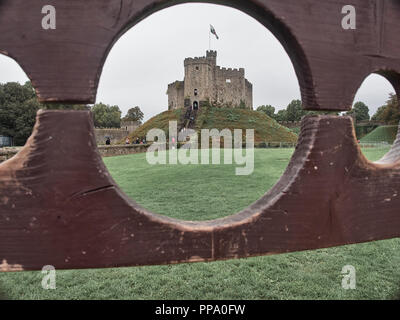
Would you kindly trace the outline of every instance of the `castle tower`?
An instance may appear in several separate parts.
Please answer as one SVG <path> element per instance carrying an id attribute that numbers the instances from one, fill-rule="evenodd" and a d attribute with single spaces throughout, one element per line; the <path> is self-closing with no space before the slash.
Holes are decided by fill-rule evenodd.
<path id="1" fill-rule="evenodd" d="M 208 50 L 210 51 L 206 51 L 206 59 L 209 60 L 212 65 L 216 66 L 217 52 L 218 51 Z"/>
<path id="2" fill-rule="evenodd" d="M 217 54 L 216 51 L 207 51 L 207 57 L 186 58 L 184 62 L 185 72 L 184 87 L 184 104 L 186 107 L 191 106 L 195 109 L 200 107 L 200 102 L 214 99 L 214 92 L 213 88 L 214 82 L 214 76 L 216 64 L 216 58 Z"/>
<path id="3" fill-rule="evenodd" d="M 217 66 L 217 51 L 210 50 L 206 52 L 206 56 L 184 59 L 185 76 L 184 81 L 179 81 L 169 84 L 167 93 L 168 95 L 168 103 L 169 109 L 173 109 L 185 107 L 191 107 L 195 109 L 201 108 L 207 101 L 213 105 L 229 107 L 244 107 L 252 109 L 252 85 L 245 77 L 245 72 L 244 68 L 236 69 L 228 69 Z"/>

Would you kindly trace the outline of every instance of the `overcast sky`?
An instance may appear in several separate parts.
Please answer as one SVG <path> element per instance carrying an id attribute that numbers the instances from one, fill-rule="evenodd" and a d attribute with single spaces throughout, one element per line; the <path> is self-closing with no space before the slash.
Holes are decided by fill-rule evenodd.
<path id="1" fill-rule="evenodd" d="M 253 97 L 254 109 L 263 104 L 271 104 L 278 110 L 286 107 L 291 100 L 300 98 L 298 82 L 290 59 L 276 38 L 262 25 L 246 14 L 228 7 L 205 4 L 184 4 L 168 8 L 152 15 L 132 28 L 115 45 L 106 60 L 100 82 L 96 101 L 119 106 L 124 115 L 129 108 L 139 106 L 145 114 L 145 120 L 167 109 L 167 85 L 176 80 L 183 80 L 184 74 L 183 60 L 187 57 L 204 56 L 209 47 L 209 24 L 214 26 L 220 38 L 219 40 L 212 38 L 211 49 L 218 51 L 217 64 L 222 67 L 245 68 L 246 78 L 253 83 Z M 370 116 L 387 100 L 389 92 L 394 91 L 391 85 L 383 78 L 377 75 L 370 75 L 363 84 L 354 101 L 364 101 L 370 108 Z M 25 74 L 14 61 L 0 54 L 0 83 L 11 81 L 24 82 L 28 80 Z"/>

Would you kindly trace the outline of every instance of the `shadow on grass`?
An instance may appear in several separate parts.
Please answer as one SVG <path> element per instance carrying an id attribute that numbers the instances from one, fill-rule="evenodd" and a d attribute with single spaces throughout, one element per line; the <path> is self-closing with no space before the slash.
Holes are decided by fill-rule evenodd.
<path id="1" fill-rule="evenodd" d="M 9 299 L 6 295 L 3 288 L 0 287 L 0 300 L 7 300 Z"/>
<path id="2" fill-rule="evenodd" d="M 392 298 L 392 300 L 400 300 L 400 288 L 399 290 Z"/>

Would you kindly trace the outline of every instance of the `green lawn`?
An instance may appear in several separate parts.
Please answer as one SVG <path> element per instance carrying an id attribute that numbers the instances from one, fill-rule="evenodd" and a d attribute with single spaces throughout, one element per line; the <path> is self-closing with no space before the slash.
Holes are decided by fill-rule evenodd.
<path id="1" fill-rule="evenodd" d="M 157 213 L 184 220 L 209 220 L 233 214 L 244 208 L 261 197 L 267 190 L 271 188 L 283 173 L 292 155 L 293 149 L 276 149 L 266 150 L 256 149 L 254 171 L 252 175 L 246 176 L 235 176 L 236 165 L 162 165 L 151 166 L 147 163 L 145 154 L 141 154 L 108 158 L 103 159 L 120 186 L 128 195 L 146 208 Z M 221 151 L 221 160 L 223 160 L 223 155 Z"/>
<path id="2" fill-rule="evenodd" d="M 36 272 L 0 273 L 0 298 L 20 299 L 202 299 L 400 299 L 400 238 L 382 241 L 311 251 L 227 261 L 161 266 L 103 269 L 57 271 L 57 289 L 46 291 L 41 288 L 42 273 Z M 251 176 L 235 176 L 234 165 L 212 166 L 203 165 L 193 166 L 151 166 L 146 163 L 144 154 L 103 159 L 116 180 L 127 194 L 148 209 L 176 218 L 195 220 L 211 219 L 232 214 L 247 206 L 258 198 L 275 183 L 286 167 L 294 149 L 257 149 L 255 155 L 255 170 Z M 349 264 L 355 266 L 357 273 L 357 287 L 354 291 L 341 289 L 342 267 Z M 380 158 L 388 149 L 364 149 L 367 158 L 373 160 Z"/>
<path id="3" fill-rule="evenodd" d="M 375 129 L 371 132 L 363 137 L 360 142 L 368 143 L 375 142 L 380 143 L 385 142 L 392 145 L 396 138 L 398 131 L 398 127 L 399 126 L 395 125 L 388 126 L 390 125 L 386 126 L 380 126 Z"/>

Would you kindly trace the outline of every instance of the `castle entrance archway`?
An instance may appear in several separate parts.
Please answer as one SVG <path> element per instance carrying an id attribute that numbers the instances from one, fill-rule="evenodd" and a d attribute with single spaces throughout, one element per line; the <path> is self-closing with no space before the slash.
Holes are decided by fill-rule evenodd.
<path id="1" fill-rule="evenodd" d="M 193 104 L 193 110 L 198 110 L 198 107 L 199 105 L 197 101 L 194 101 Z"/>

